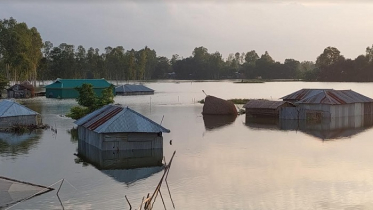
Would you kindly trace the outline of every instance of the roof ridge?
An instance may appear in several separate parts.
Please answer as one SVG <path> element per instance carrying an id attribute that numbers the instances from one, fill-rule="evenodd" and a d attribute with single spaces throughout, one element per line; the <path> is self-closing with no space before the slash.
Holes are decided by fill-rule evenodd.
<path id="1" fill-rule="evenodd" d="M 8 111 L 10 108 L 14 103 L 14 101 L 6 99 L 4 100 L 12 103 L 6 110 L 5 108 L 5 110 L 1 116 L 5 114 L 7 110 Z"/>
<path id="2" fill-rule="evenodd" d="M 170 130 L 165 128 L 161 125 L 155 122 L 149 118 L 131 109 L 127 106 L 126 109 L 127 109 L 133 113 L 143 118 L 144 119 L 145 119 L 149 121 L 159 127 L 160 127 L 165 130 L 170 131 Z"/>
<path id="3" fill-rule="evenodd" d="M 330 97 L 327 93 L 326 90 L 323 90 L 325 97 L 328 99 L 330 104 L 332 104 L 332 101 Z M 332 90 L 333 90 L 333 89 L 332 88 Z"/>
<path id="4" fill-rule="evenodd" d="M 5 109 L 3 113 L 0 115 L 3 116 L 13 105 L 17 105 L 22 108 L 26 109 L 26 110 L 36 114 L 41 114 L 25 106 L 20 104 L 15 101 L 7 99 L 2 100 L 5 101 L 12 103 L 11 104 L 11 105 Z"/>

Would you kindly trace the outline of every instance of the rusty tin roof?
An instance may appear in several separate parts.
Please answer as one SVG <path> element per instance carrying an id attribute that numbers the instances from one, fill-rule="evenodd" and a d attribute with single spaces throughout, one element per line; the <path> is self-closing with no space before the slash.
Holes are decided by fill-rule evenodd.
<path id="1" fill-rule="evenodd" d="M 279 99 L 288 100 L 293 100 L 298 101 L 306 98 L 311 97 L 320 93 L 326 90 L 333 90 L 331 89 L 302 89 L 295 92 L 285 96 Z"/>
<path id="2" fill-rule="evenodd" d="M 370 98 L 351 90 L 333 90 L 328 89 L 330 90 L 323 90 L 317 94 L 308 97 L 301 100 L 295 103 L 302 104 L 327 104 L 336 105 L 343 104 L 360 103 L 373 102 L 373 99 Z"/>
<path id="3" fill-rule="evenodd" d="M 293 107 L 294 105 L 288 102 L 284 101 L 277 101 L 259 100 L 251 100 L 245 104 L 244 107 L 245 108 L 253 108 L 270 109 L 276 109 L 286 103 L 291 104 Z"/>

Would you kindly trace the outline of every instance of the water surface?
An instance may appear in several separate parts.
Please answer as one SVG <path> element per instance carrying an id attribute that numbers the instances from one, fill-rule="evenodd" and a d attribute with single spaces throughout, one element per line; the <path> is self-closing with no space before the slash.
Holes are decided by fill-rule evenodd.
<path id="1" fill-rule="evenodd" d="M 221 82 L 171 82 L 143 83 L 154 90 L 156 95 L 134 96 L 116 96 L 115 102 L 129 107 L 170 129 L 172 133 L 164 134 L 164 144 L 163 155 L 168 160 L 176 149 L 176 155 L 169 175 L 168 181 L 176 209 L 282 209 L 286 210 L 299 209 L 373 209 L 373 153 L 371 152 L 373 131 L 371 125 L 350 127 L 336 130 L 332 127 L 306 125 L 289 129 L 289 123 L 282 124 L 278 122 L 245 122 L 245 116 L 216 119 L 202 116 L 202 105 L 195 102 L 205 97 L 203 90 L 208 94 L 226 99 L 235 98 L 260 98 L 276 100 L 301 88 L 321 88 L 350 89 L 373 98 L 372 83 L 328 83 L 280 82 L 245 84 L 238 84 L 228 81 Z M 143 196 L 154 190 L 162 174 L 157 166 L 112 170 L 105 170 L 93 164 L 85 162 L 75 155 L 78 151 L 78 141 L 69 131 L 74 127 L 73 120 L 63 116 L 76 102 L 71 99 L 60 100 L 41 98 L 19 101 L 42 115 L 44 122 L 57 129 L 57 134 L 48 129 L 23 137 L 17 137 L 14 145 L 9 141 L 9 137 L 0 138 L 0 175 L 48 186 L 61 179 L 67 180 L 71 185 L 64 183 L 59 194 L 66 209 L 129 209 L 124 197 L 126 194 L 133 206 L 139 206 Z M 53 191 L 20 204 L 11 209 L 61 209 L 60 203 Z M 172 209 L 171 201 L 165 198 L 167 209 Z M 155 209 L 163 209 L 162 203 L 158 199 Z M 162 186 L 162 193 L 167 197 L 167 189 Z"/>

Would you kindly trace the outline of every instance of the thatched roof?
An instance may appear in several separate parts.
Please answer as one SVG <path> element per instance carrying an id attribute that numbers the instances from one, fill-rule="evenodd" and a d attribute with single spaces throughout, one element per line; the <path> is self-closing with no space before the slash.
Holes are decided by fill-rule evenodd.
<path id="1" fill-rule="evenodd" d="M 203 108 L 203 110 L 202 114 L 219 115 L 237 115 L 237 109 L 233 102 L 227 101 L 223 99 L 218 98 L 213 96 L 206 96 Z"/>

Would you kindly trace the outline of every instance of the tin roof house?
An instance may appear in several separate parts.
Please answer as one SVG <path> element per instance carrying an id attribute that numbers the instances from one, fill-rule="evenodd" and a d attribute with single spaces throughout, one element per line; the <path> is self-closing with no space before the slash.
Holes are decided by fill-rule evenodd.
<path id="1" fill-rule="evenodd" d="M 58 98 L 62 99 L 71 98 L 77 98 L 79 94 L 77 90 L 75 90 L 76 87 L 80 87 L 84 84 L 92 84 L 93 88 L 94 91 L 97 96 L 102 96 L 102 90 L 111 86 L 111 84 L 104 79 L 59 79 L 59 78 L 52 83 L 46 86 L 45 85 L 46 93 L 46 97 L 49 98 Z"/>
<path id="2" fill-rule="evenodd" d="M 2 100 L 0 103 L 0 128 L 7 128 L 11 127 L 16 124 L 23 125 L 37 125 L 41 124 L 41 118 L 40 114 L 22 105 L 21 105 L 14 101 L 8 100 Z"/>
<path id="3" fill-rule="evenodd" d="M 351 90 L 318 89 L 302 89 L 286 96 L 282 97 L 283 101 L 288 101 L 293 102 L 298 107 L 290 109 L 283 109 L 280 115 L 280 119 L 318 119 L 325 118 L 348 117 L 360 115 L 373 115 L 373 99 L 370 98 Z"/>
<path id="4" fill-rule="evenodd" d="M 10 98 L 29 98 L 34 96 L 34 88 L 32 84 L 26 81 L 20 84 L 16 84 L 12 86 L 7 89 L 7 97 Z"/>
<path id="5" fill-rule="evenodd" d="M 147 87 L 143 85 L 127 84 L 119 86 L 118 85 L 115 89 L 116 96 L 117 95 L 124 95 L 122 96 L 131 95 L 149 95 L 154 94 L 154 90 Z"/>
<path id="6" fill-rule="evenodd" d="M 78 125 L 78 133 L 79 141 L 83 141 L 103 151 L 112 150 L 116 151 L 121 150 L 150 149 L 163 149 L 163 141 L 162 132 L 169 133 L 170 131 L 144 116 L 127 107 L 126 108 L 116 105 L 107 105 L 95 111 L 76 121 L 75 124 Z"/>

